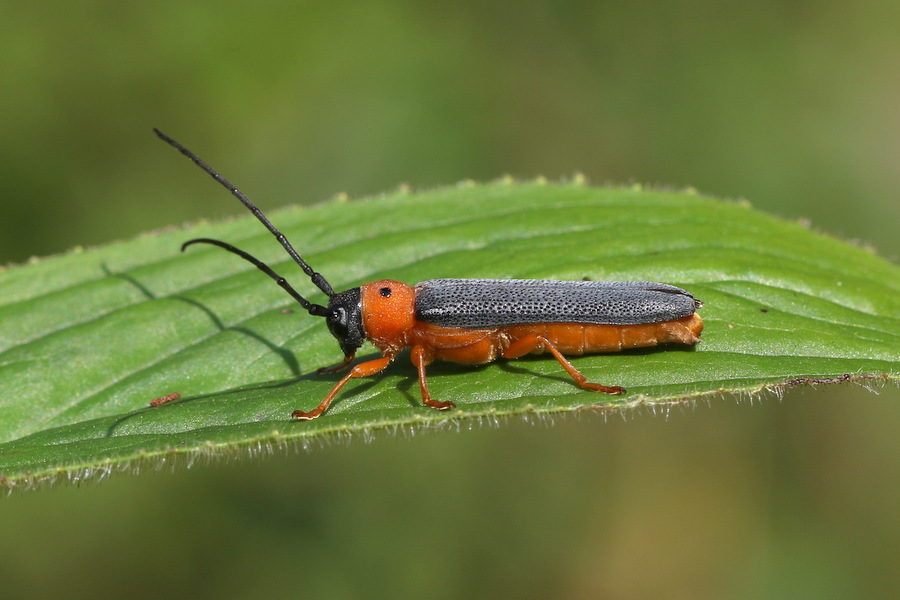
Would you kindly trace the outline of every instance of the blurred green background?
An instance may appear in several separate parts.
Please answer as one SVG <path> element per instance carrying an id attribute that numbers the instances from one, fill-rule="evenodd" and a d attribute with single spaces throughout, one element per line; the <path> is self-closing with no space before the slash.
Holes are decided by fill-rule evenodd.
<path id="1" fill-rule="evenodd" d="M 597 184 L 637 182 L 694 187 L 710 195 L 748 198 L 758 208 L 871 246 L 897 262 L 900 176 L 900 4 L 896 2 L 694 2 L 359 3 L 241 2 L 0 2 L 0 264 L 102 243 L 186 221 L 242 214 L 239 205 L 155 139 L 150 128 L 158 126 L 206 158 L 265 208 L 324 200 L 342 191 L 359 198 L 409 183 L 415 189 L 502 176 L 559 178 L 580 170 Z M 0 500 L 0 577 L 4 597 L 261 597 L 274 594 L 334 598 L 360 597 L 671 598 L 884 597 L 900 590 L 896 559 L 900 551 L 900 392 L 892 387 L 877 395 L 846 386 L 738 402 L 728 399 L 655 416 L 648 409 L 607 419 L 598 415 L 534 423 L 519 420 L 465 431 L 327 445 L 314 452 L 196 464 L 194 468 L 115 477 L 97 486 L 56 488 Z"/>

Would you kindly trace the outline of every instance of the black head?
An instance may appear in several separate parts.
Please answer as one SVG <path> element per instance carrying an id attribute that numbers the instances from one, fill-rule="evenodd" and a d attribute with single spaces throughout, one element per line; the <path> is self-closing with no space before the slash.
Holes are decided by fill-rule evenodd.
<path id="1" fill-rule="evenodd" d="M 330 297 L 325 316 L 328 329 L 337 340 L 345 356 L 352 356 L 362 344 L 365 338 L 362 319 L 361 294 L 361 288 L 350 288 L 343 292 L 337 293 Z"/>

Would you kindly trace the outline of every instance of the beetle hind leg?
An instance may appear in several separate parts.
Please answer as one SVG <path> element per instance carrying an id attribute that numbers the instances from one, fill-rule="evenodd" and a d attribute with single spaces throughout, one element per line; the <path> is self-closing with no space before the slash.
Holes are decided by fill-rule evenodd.
<path id="1" fill-rule="evenodd" d="M 542 346 L 552 354 L 571 377 L 579 387 L 608 394 L 622 394 L 626 392 L 625 388 L 618 386 L 607 386 L 591 382 L 572 365 L 570 361 L 546 338 L 535 334 L 531 334 L 521 338 L 512 343 L 502 355 L 506 358 L 517 358 L 531 352 L 537 348 Z"/>

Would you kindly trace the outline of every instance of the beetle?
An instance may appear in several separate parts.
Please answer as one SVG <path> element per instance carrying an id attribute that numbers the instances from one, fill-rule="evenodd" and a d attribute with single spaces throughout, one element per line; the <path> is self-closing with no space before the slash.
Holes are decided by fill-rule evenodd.
<path id="1" fill-rule="evenodd" d="M 703 304 L 687 291 L 669 284 L 649 282 L 630 282 L 491 279 L 432 279 L 412 287 L 396 280 L 379 280 L 336 293 L 327 280 L 302 259 L 286 238 L 244 194 L 200 158 L 173 139 L 154 128 L 156 135 L 185 155 L 238 198 L 273 235 L 316 286 L 329 298 L 326 306 L 310 302 L 267 265 L 246 252 L 223 241 L 207 238 L 190 239 L 182 245 L 182 251 L 194 244 L 211 244 L 242 257 L 270 277 L 313 316 L 323 317 L 345 356 L 342 363 L 320 369 L 318 373 L 333 373 L 348 368 L 365 339 L 379 348 L 382 357 L 354 365 L 334 386 L 317 407 L 309 411 L 295 410 L 291 417 L 310 421 L 323 413 L 350 379 L 374 375 L 384 370 L 404 348 L 409 347 L 411 360 L 417 369 L 423 404 L 441 411 L 455 407 L 453 401 L 432 399 L 426 380 L 426 366 L 436 359 L 466 364 L 486 364 L 501 357 L 511 359 L 530 353 L 550 352 L 580 388 L 611 394 L 623 394 L 625 388 L 589 382 L 565 356 L 605 352 L 669 343 L 698 344 L 704 323 L 696 311 Z"/>

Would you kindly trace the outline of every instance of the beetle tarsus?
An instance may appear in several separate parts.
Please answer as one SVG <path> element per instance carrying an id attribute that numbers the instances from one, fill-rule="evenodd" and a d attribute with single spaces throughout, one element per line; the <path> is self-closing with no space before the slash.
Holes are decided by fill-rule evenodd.
<path id="1" fill-rule="evenodd" d="M 440 401 L 429 398 L 427 399 L 423 399 L 423 404 L 432 408 L 439 410 L 446 410 L 450 409 L 455 408 L 455 404 L 451 401 Z"/>
<path id="2" fill-rule="evenodd" d="M 584 383 L 579 383 L 576 381 L 581 388 L 588 389 L 612 395 L 626 394 L 626 388 L 619 386 L 607 386 L 600 384 L 585 381 Z"/>

